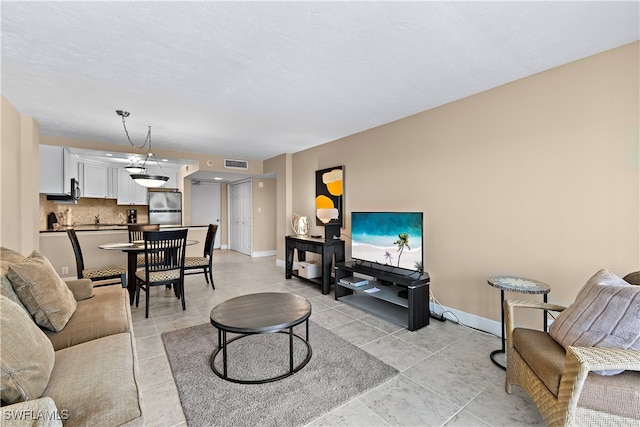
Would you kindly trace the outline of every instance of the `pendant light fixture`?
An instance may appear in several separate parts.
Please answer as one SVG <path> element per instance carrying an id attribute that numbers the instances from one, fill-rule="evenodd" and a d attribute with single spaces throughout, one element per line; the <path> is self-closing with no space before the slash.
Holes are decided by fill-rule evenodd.
<path id="1" fill-rule="evenodd" d="M 117 115 L 121 116 L 124 130 L 129 143 L 136 149 L 143 149 L 148 143 L 148 148 L 145 159 L 142 165 L 129 164 L 125 167 L 130 173 L 131 178 L 138 184 L 147 187 L 158 187 L 164 184 L 169 180 L 168 176 L 164 175 L 164 171 L 151 151 L 151 128 L 149 125 L 145 140 L 142 146 L 138 147 L 133 144 L 129 135 L 126 125 L 125 118 L 129 117 L 130 113 L 122 110 L 116 110 Z M 163 175 L 154 175 L 146 173 L 146 163 L 152 158 L 156 162 Z"/>
<path id="2" fill-rule="evenodd" d="M 144 173 L 146 170 L 142 165 L 137 162 L 131 161 L 132 162 L 128 165 L 124 167 L 130 174 L 137 174 Z"/>

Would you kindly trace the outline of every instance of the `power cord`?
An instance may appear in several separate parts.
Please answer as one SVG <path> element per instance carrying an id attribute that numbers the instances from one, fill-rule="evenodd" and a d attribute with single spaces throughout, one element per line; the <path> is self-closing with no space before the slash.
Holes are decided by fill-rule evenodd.
<path id="1" fill-rule="evenodd" d="M 461 326 L 474 331 L 482 333 L 489 336 L 501 338 L 501 337 L 495 334 L 475 328 L 462 323 L 456 315 L 455 313 L 449 310 L 443 310 L 442 305 L 433 295 L 430 288 L 430 300 L 435 304 L 439 305 L 442 310 L 440 316 L 446 320 L 448 320 Z M 450 315 L 451 319 L 446 318 L 445 315 Z"/>

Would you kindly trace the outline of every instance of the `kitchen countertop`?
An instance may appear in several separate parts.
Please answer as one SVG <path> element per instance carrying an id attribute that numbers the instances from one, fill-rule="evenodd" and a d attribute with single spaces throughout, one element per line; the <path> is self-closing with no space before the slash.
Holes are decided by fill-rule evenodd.
<path id="1" fill-rule="evenodd" d="M 74 228 L 77 232 L 88 231 L 126 231 L 128 228 L 128 224 L 79 224 L 73 227 L 62 226 L 57 228 L 52 229 L 40 230 L 40 233 L 49 233 L 66 232 L 66 230 L 70 228 Z M 208 227 L 208 225 L 195 224 L 193 225 L 161 225 L 160 228 L 162 229 L 179 228 L 187 228 Z"/>

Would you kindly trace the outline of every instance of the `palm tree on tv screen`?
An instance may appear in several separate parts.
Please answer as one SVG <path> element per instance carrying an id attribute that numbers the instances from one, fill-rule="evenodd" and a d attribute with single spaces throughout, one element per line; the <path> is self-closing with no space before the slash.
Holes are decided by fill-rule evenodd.
<path id="1" fill-rule="evenodd" d="M 391 265 L 393 256 L 387 251 L 385 251 L 385 256 L 384 254 L 385 258 L 389 261 L 387 261 L 389 265 Z"/>
<path id="2" fill-rule="evenodd" d="M 410 250 L 409 241 L 409 237 L 408 233 L 399 233 L 398 236 L 398 240 L 396 240 L 393 244 L 398 246 L 397 252 L 398 251 L 399 253 L 397 266 L 400 267 L 400 259 L 403 251 L 405 247 L 409 250 Z"/>

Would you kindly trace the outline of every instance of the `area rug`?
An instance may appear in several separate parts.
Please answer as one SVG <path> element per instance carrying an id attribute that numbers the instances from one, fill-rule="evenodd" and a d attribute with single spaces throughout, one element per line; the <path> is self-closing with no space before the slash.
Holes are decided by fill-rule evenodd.
<path id="1" fill-rule="evenodd" d="M 306 424 L 346 402 L 356 396 L 397 375 L 398 371 L 324 328 L 310 321 L 309 325 L 312 356 L 308 364 L 294 375 L 275 382 L 254 385 L 238 384 L 223 380 L 213 373 L 210 366 L 210 356 L 217 347 L 217 331 L 210 323 L 161 334 L 163 340 L 188 426 L 192 427 L 209 426 L 297 426 Z M 288 334 L 262 334 L 242 338 L 228 345 L 228 375 L 243 379 L 264 378 L 277 375 L 289 367 Z M 295 338 L 294 343 L 294 360 L 296 364 L 306 356 L 306 346 Z M 304 336 L 304 328 L 296 327 L 295 332 Z M 216 367 L 221 362 L 222 352 L 216 359 Z"/>

